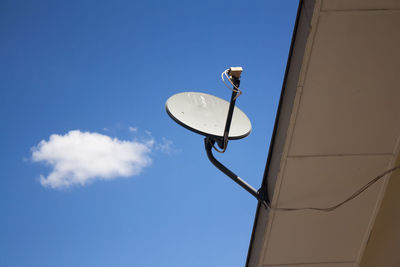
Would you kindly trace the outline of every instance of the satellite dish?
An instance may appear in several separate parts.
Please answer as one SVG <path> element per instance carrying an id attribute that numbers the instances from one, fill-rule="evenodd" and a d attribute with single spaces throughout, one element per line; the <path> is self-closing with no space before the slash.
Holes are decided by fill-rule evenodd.
<path id="1" fill-rule="evenodd" d="M 207 137 L 223 138 L 230 103 L 218 97 L 209 94 L 197 92 L 183 92 L 174 95 L 169 98 L 166 103 L 166 110 L 171 118 L 184 127 L 192 131 Z M 235 106 L 233 112 L 232 119 L 228 136 L 228 139 L 240 139 L 249 135 L 251 131 L 251 123 L 245 113 Z"/>
<path id="2" fill-rule="evenodd" d="M 166 110 L 169 116 L 180 125 L 194 132 L 205 136 L 204 142 L 207 155 L 212 164 L 260 201 L 264 201 L 263 195 L 257 190 L 252 187 L 217 160 L 212 153 L 212 148 L 221 153 L 225 153 L 228 143 L 228 139 L 240 139 L 249 135 L 251 131 L 251 124 L 249 119 L 240 109 L 235 106 L 236 99 L 242 93 L 239 88 L 240 82 L 240 77 L 243 69 L 240 67 L 231 67 L 223 72 L 221 76 L 223 81 L 228 88 L 232 90 L 231 102 L 228 102 L 218 97 L 204 93 L 196 92 L 184 92 L 173 95 L 166 101 Z M 224 74 L 229 81 L 233 88 L 231 88 L 225 83 Z M 216 149 L 215 142 L 222 150 Z"/>

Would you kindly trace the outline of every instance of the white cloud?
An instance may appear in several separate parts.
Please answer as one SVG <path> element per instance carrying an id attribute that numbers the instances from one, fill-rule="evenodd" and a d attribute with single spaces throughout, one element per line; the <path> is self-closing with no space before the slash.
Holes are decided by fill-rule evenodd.
<path id="1" fill-rule="evenodd" d="M 169 154 L 173 154 L 171 153 L 176 152 L 173 148 L 173 142 L 170 140 L 164 137 L 162 137 L 162 141 L 161 143 L 157 143 L 156 148 L 156 149 L 161 151 L 162 153 Z"/>
<path id="2" fill-rule="evenodd" d="M 129 131 L 132 132 L 137 132 L 138 131 L 137 127 L 128 127 Z"/>
<path id="3" fill-rule="evenodd" d="M 44 162 L 53 168 L 50 174 L 46 177 L 41 175 L 40 182 L 43 186 L 47 186 L 53 188 L 64 188 L 76 185 L 84 185 L 97 180 L 109 180 L 121 177 L 127 177 L 137 175 L 142 172 L 143 168 L 151 164 L 151 159 L 149 155 L 155 140 L 148 140 L 144 142 L 132 141 L 123 141 L 98 133 L 82 132 L 78 130 L 73 130 L 64 135 L 59 135 L 55 134 L 51 135 L 48 141 L 43 140 L 36 146 L 32 148 L 32 160 L 35 162 Z"/>

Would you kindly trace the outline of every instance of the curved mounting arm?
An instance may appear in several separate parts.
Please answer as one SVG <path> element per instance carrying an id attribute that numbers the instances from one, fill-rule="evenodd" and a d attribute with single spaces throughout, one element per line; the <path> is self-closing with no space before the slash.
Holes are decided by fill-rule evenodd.
<path id="1" fill-rule="evenodd" d="M 263 201 L 263 198 L 259 192 L 227 168 L 216 159 L 212 153 L 212 148 L 215 142 L 216 141 L 209 138 L 211 137 L 207 137 L 204 139 L 205 145 L 205 147 L 207 154 L 208 157 L 211 162 L 215 166 L 221 171 L 229 177 L 243 188 L 255 197 L 258 201 Z"/>

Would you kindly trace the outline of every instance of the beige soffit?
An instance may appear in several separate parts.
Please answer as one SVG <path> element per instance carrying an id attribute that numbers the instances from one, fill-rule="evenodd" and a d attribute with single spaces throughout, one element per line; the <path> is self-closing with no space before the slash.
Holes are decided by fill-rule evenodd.
<path id="1" fill-rule="evenodd" d="M 400 210 L 399 206 L 400 202 L 400 169 L 392 174 L 385 193 L 384 197 L 369 239 L 360 264 L 361 267 L 374 267 L 378 266 L 391 267 L 396 267 L 400 266 L 400 255 L 399 251 L 400 247 Z M 396 160 L 396 165 L 400 165 L 400 156 Z"/>
<path id="2" fill-rule="evenodd" d="M 273 206 L 284 207 L 326 207 L 341 201 L 378 174 L 393 166 L 399 153 L 400 123 L 400 49 L 400 9 L 400 1 L 372 1 L 336 0 L 318 1 L 301 1 L 278 112 L 275 129 L 263 182 L 264 189 L 268 191 Z M 367 190 L 357 198 L 331 213 L 308 211 L 282 212 L 270 212 L 259 206 L 257 212 L 246 266 L 289 266 L 338 267 L 359 266 L 387 186 L 389 174 L 384 179 Z M 383 228 L 391 233 L 400 233 L 392 229 L 387 229 L 384 220 L 379 217 L 377 222 L 383 221 Z M 368 246 L 364 258 L 371 257 Z M 373 234 L 371 240 L 380 240 Z"/>

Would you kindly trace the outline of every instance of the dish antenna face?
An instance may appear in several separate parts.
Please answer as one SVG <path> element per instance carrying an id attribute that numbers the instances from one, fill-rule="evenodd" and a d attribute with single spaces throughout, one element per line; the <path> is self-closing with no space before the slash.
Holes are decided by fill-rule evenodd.
<path id="1" fill-rule="evenodd" d="M 199 134 L 216 139 L 223 138 L 230 103 L 216 96 L 198 92 L 182 92 L 174 95 L 167 100 L 166 105 L 166 110 L 170 117 L 179 124 L 188 129 Z M 236 107 L 234 107 L 230 129 L 228 135 L 228 139 L 240 139 L 249 135 L 251 131 L 251 125 L 250 121 L 243 111 Z"/>
<path id="2" fill-rule="evenodd" d="M 239 139 L 243 138 L 249 135 L 251 130 L 251 124 L 248 118 L 239 108 L 235 107 L 236 98 L 242 93 L 239 88 L 242 69 L 241 67 L 232 67 L 223 72 L 221 76 L 223 81 L 228 88 L 232 90 L 232 94 L 230 102 L 224 100 L 215 96 L 198 92 L 185 92 L 176 94 L 169 98 L 166 103 L 166 110 L 169 116 L 176 122 L 182 126 L 192 131 L 205 136 L 204 144 L 209 160 L 219 169 L 260 201 L 264 201 L 264 195 L 252 187 L 218 161 L 211 152 L 213 148 L 220 153 L 224 153 L 227 150 L 228 140 Z M 225 83 L 224 74 L 233 87 L 231 88 Z M 222 150 L 216 148 L 215 143 L 219 146 Z"/>

